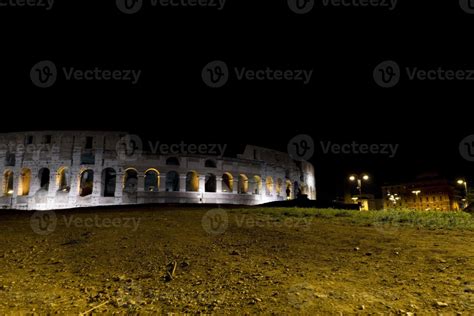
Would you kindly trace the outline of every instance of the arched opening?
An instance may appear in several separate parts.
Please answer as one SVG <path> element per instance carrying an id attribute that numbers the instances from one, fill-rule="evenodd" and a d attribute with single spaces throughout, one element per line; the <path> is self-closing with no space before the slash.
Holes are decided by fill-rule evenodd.
<path id="1" fill-rule="evenodd" d="M 93 170 L 88 169 L 81 172 L 80 178 L 79 195 L 82 197 L 84 197 L 92 194 L 93 190 L 94 174 Z"/>
<path id="2" fill-rule="evenodd" d="M 26 168 L 25 168 L 21 170 L 21 172 L 18 187 L 18 195 L 21 196 L 28 196 L 30 191 L 31 177 L 31 170 Z"/>
<path id="3" fill-rule="evenodd" d="M 229 173 L 224 173 L 222 177 L 222 192 L 233 192 L 233 176 Z"/>
<path id="4" fill-rule="evenodd" d="M 273 178 L 271 176 L 267 176 L 266 181 L 266 191 L 267 195 L 271 195 L 273 193 L 274 185 Z"/>
<path id="5" fill-rule="evenodd" d="M 179 179 L 179 175 L 177 172 L 173 171 L 169 171 L 166 175 L 166 191 L 172 192 L 175 191 L 179 191 L 179 187 L 180 183 Z"/>
<path id="6" fill-rule="evenodd" d="M 199 191 L 199 178 L 198 173 L 194 171 L 191 171 L 187 173 L 186 178 L 186 191 L 195 192 Z"/>
<path id="7" fill-rule="evenodd" d="M 283 180 L 280 178 L 277 179 L 276 192 L 278 196 L 280 196 L 282 191 L 283 184 Z"/>
<path id="8" fill-rule="evenodd" d="M 287 199 L 291 199 L 292 195 L 292 185 L 291 181 L 287 179 L 286 182 L 286 186 L 285 190 L 286 196 Z"/>
<path id="9" fill-rule="evenodd" d="M 107 168 L 102 171 L 102 196 L 107 197 L 114 197 L 115 195 L 116 183 L 116 171 L 112 168 Z"/>
<path id="10" fill-rule="evenodd" d="M 254 177 L 253 175 L 252 192 L 254 194 L 261 194 L 262 186 L 262 181 L 260 176 L 256 175 Z"/>
<path id="11" fill-rule="evenodd" d="M 210 174 L 210 173 L 206 175 L 205 182 L 205 192 L 216 192 L 216 177 L 214 174 Z"/>
<path id="12" fill-rule="evenodd" d="M 125 172 L 123 180 L 123 188 L 124 192 L 131 193 L 136 193 L 138 185 L 138 171 L 132 168 L 128 168 L 130 169 L 125 170 Z"/>
<path id="13" fill-rule="evenodd" d="M 294 182 L 293 191 L 294 189 L 293 193 L 293 197 L 297 197 L 300 196 L 302 192 L 298 182 L 296 181 Z"/>
<path id="14" fill-rule="evenodd" d="M 60 168 L 57 175 L 57 179 L 58 191 L 69 192 L 70 190 L 70 175 L 69 168 L 65 167 L 61 167 L 63 168 Z"/>
<path id="15" fill-rule="evenodd" d="M 176 157 L 170 157 L 166 159 L 166 165 L 179 166 L 180 164 L 179 159 Z"/>
<path id="16" fill-rule="evenodd" d="M 239 184 L 238 191 L 239 194 L 246 194 L 248 191 L 248 177 L 244 174 L 240 174 L 238 184 Z"/>
<path id="17" fill-rule="evenodd" d="M 155 169 L 150 169 L 145 172 L 145 191 L 148 192 L 158 192 L 159 188 L 159 172 Z"/>
<path id="18" fill-rule="evenodd" d="M 40 181 L 40 189 L 42 190 L 46 190 L 46 192 L 49 188 L 50 178 L 50 170 L 47 168 L 43 168 L 39 170 L 38 177 Z"/>
<path id="19" fill-rule="evenodd" d="M 216 162 L 213 160 L 209 159 L 205 161 L 205 167 L 208 168 L 216 168 L 217 166 Z"/>
<path id="20" fill-rule="evenodd" d="M 4 172 L 3 187 L 3 195 L 5 196 L 9 196 L 13 195 L 14 191 L 13 190 L 13 179 L 14 175 L 13 171 L 9 170 L 8 170 Z"/>

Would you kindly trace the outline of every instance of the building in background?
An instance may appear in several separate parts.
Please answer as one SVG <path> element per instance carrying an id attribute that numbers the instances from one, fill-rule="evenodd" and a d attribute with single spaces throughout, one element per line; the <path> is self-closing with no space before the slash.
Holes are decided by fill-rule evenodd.
<path id="1" fill-rule="evenodd" d="M 401 208 L 419 210 L 434 210 L 453 211 L 460 210 L 465 203 L 465 194 L 463 194 L 462 188 L 454 181 L 443 178 L 435 174 L 419 176 L 414 182 L 386 185 L 382 187 L 382 191 L 384 203 L 383 204 L 384 209 Z"/>

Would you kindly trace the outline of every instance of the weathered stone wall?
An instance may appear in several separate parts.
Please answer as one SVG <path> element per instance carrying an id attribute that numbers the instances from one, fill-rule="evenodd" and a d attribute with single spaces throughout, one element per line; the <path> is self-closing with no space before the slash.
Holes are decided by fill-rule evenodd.
<path id="1" fill-rule="evenodd" d="M 253 205 L 295 197 L 299 193 L 307 194 L 312 199 L 317 198 L 313 165 L 306 162 L 295 162 L 289 158 L 287 154 L 264 148 L 252 146 L 247 146 L 244 153 L 235 158 L 193 155 L 183 155 L 175 156 L 152 154 L 124 146 L 124 138 L 129 141 L 127 134 L 119 132 L 104 132 L 70 131 L 58 132 L 45 131 L 40 132 L 0 134 L 0 174 L 2 178 L 2 185 L 0 193 L 0 208 L 36 209 L 43 210 L 92 206 L 151 203 L 208 203 Z"/>

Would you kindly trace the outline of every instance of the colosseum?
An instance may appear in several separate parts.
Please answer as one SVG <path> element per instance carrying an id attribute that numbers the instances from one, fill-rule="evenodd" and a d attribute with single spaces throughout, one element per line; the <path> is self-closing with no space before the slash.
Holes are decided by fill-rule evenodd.
<path id="1" fill-rule="evenodd" d="M 137 136 L 119 132 L 75 131 L 43 131 L 0 134 L 0 171 L 3 177 L 0 207 L 6 209 L 39 210 L 63 209 L 94 206 L 155 203 L 198 203 L 254 205 L 293 198 L 304 193 L 310 199 L 316 199 L 314 168 L 309 162 L 292 160 L 287 153 L 255 146 L 247 145 L 242 153 L 234 156 L 187 153 L 171 154 L 144 150 L 142 140 Z"/>

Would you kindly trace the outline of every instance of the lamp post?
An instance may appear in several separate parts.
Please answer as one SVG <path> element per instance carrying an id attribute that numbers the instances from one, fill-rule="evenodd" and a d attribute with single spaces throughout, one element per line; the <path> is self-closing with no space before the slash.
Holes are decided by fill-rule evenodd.
<path id="1" fill-rule="evenodd" d="M 463 179 L 458 179 L 457 182 L 458 185 L 463 185 L 464 187 L 465 195 L 464 204 L 464 208 L 466 208 L 467 207 L 469 203 L 468 198 L 468 188 L 467 181 L 466 181 Z"/>
<path id="2" fill-rule="evenodd" d="M 366 174 L 362 174 L 360 175 L 350 175 L 349 177 L 349 181 L 357 183 L 357 189 L 359 194 L 357 198 L 358 199 L 352 199 L 356 202 L 358 202 L 360 210 L 367 209 L 368 211 L 368 206 L 364 207 L 363 208 L 362 201 L 362 183 L 363 181 L 367 181 L 369 180 L 369 176 Z"/>
<path id="3" fill-rule="evenodd" d="M 357 184 L 357 188 L 359 192 L 359 199 L 362 195 L 362 181 L 367 181 L 370 179 L 368 175 L 367 174 L 363 174 L 361 175 L 352 175 L 349 177 L 349 181 L 358 183 Z"/>

